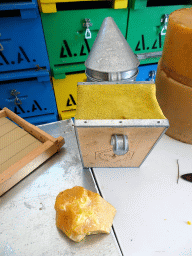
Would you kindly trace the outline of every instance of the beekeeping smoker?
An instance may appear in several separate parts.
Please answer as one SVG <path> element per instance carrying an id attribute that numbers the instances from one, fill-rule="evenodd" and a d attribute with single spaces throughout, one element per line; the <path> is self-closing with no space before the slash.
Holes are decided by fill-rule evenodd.
<path id="1" fill-rule="evenodd" d="M 135 81 L 138 74 L 139 61 L 128 44 L 123 35 L 111 17 L 105 18 L 99 31 L 96 39 L 91 49 L 91 51 L 85 63 L 86 71 L 87 81 L 119 81 L 123 80 L 128 81 Z"/>
<path id="2" fill-rule="evenodd" d="M 89 55 L 85 63 L 86 68 L 87 82 L 82 83 L 78 83 L 77 94 L 77 107 L 75 119 L 75 127 L 76 135 L 82 162 L 85 167 L 139 167 L 149 154 L 169 126 L 169 122 L 164 115 L 156 99 L 156 88 L 154 82 L 135 82 L 138 71 L 139 62 L 136 56 L 133 52 L 119 29 L 111 17 L 107 17 L 103 22 L 99 32 Z"/>

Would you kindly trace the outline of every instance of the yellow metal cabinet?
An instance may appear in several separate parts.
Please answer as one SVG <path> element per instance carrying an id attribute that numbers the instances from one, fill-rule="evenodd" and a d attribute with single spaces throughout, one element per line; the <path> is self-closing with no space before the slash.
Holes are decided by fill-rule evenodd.
<path id="1" fill-rule="evenodd" d="M 52 78 L 55 95 L 58 111 L 59 117 L 61 120 L 68 119 L 75 116 L 76 111 L 77 99 L 77 83 L 80 82 L 85 82 L 87 78 L 85 74 L 86 73 L 80 73 L 78 74 L 74 74 L 66 75 L 66 78 L 62 79 L 58 79 Z"/>
<path id="2" fill-rule="evenodd" d="M 57 6 L 57 4 L 61 3 L 80 2 L 93 2 L 97 1 L 104 2 L 108 2 L 105 0 L 76 0 L 78 1 L 74 0 L 38 0 L 39 8 L 41 12 L 46 13 L 54 13 L 58 11 Z M 128 5 L 128 0 L 114 0 L 112 1 L 113 5 L 113 9 L 126 9 Z M 94 6 L 93 7 L 94 9 Z"/>

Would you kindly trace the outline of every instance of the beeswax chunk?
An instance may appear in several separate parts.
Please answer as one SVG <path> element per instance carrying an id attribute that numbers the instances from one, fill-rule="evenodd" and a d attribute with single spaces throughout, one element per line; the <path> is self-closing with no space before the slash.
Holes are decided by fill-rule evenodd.
<path id="1" fill-rule="evenodd" d="M 175 11 L 170 14 L 168 24 L 164 45 L 162 56 L 162 67 L 166 73 L 170 75 L 173 79 L 181 83 L 192 87 L 192 43 L 191 45 L 192 39 L 192 8 L 184 8 Z"/>
<path id="2" fill-rule="evenodd" d="M 158 64 L 156 79 L 156 91 L 157 99 L 162 110 L 165 115 L 169 121 L 170 125 L 166 133 L 166 134 L 175 139 L 187 143 L 192 144 L 192 88 L 182 84 L 176 81 L 169 76 L 164 71 L 162 67 L 162 61 L 160 60 Z"/>
<path id="3" fill-rule="evenodd" d="M 62 192 L 57 196 L 55 204 L 56 216 L 56 223 L 57 227 L 63 231 L 69 238 L 76 242 L 80 242 L 86 235 L 101 233 L 110 233 L 111 228 L 116 209 L 98 194 L 85 189 L 84 187 L 76 186 L 71 189 L 68 189 Z"/>

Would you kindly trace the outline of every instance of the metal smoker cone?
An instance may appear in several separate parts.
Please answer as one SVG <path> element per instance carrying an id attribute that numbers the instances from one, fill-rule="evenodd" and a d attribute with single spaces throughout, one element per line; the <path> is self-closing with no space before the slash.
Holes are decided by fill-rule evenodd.
<path id="1" fill-rule="evenodd" d="M 140 65 L 139 61 L 114 21 L 112 17 L 106 17 L 103 22 L 93 45 L 89 54 L 88 58 L 85 63 L 86 69 L 86 73 L 87 77 L 93 81 L 97 80 L 98 81 L 107 81 L 126 80 L 132 77 L 138 73 L 137 67 Z"/>

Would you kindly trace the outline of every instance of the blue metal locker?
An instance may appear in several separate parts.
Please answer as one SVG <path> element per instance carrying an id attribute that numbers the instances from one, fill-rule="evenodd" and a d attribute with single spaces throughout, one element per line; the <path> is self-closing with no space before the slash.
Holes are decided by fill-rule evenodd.
<path id="1" fill-rule="evenodd" d="M 138 67 L 139 71 L 138 75 L 136 79 L 136 81 L 155 81 L 156 73 L 157 69 L 157 65 L 159 64 L 148 64 L 144 65 L 141 65 Z"/>
<path id="2" fill-rule="evenodd" d="M 37 17 L 38 9 L 38 5 L 36 0 L 10 0 L 1 0 L 0 7 L 0 11 L 10 11 L 14 10 L 19 12 L 22 19 L 28 19 L 35 18 Z M 1 17 L 1 12 L 0 15 Z"/>
<path id="3" fill-rule="evenodd" d="M 37 69 L 38 67 L 43 68 L 50 69 L 49 61 L 46 47 L 42 25 L 40 16 L 38 8 L 34 9 L 36 16 L 32 18 L 27 19 L 23 19 L 23 15 L 17 10 L 6 10 L 4 11 L 0 10 L 0 81 L 1 79 L 1 74 L 4 72 L 18 70 L 22 70 Z M 2 8 L 2 4 L 0 4 L 0 8 Z M 29 17 L 31 15 L 26 15 Z"/>
<path id="4" fill-rule="evenodd" d="M 48 70 L 41 70 L 37 71 L 29 71 L 13 72 L 5 73 L 1 75 L 0 88 L 0 108 L 6 107 L 14 112 L 31 123 L 36 125 L 46 123 L 54 122 L 58 120 L 58 115 L 54 92 L 50 78 Z"/>

